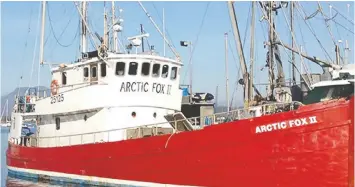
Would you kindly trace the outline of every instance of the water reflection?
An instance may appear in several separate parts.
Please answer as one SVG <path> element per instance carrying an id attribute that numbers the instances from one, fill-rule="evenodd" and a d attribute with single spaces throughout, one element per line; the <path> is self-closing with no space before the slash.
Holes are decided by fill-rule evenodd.
<path id="1" fill-rule="evenodd" d="M 22 180 L 9 177 L 7 177 L 6 182 L 6 187 L 50 187 L 48 186 L 53 187 L 58 187 L 53 185 L 48 184 L 40 183 L 29 181 Z"/>
<path id="2" fill-rule="evenodd" d="M 86 187 L 90 187 L 89 185 L 71 184 L 65 184 L 58 186 L 60 185 L 55 185 L 48 183 L 43 183 L 31 181 L 16 179 L 11 177 L 7 177 L 6 182 L 6 187 L 81 187 L 85 186 Z"/>

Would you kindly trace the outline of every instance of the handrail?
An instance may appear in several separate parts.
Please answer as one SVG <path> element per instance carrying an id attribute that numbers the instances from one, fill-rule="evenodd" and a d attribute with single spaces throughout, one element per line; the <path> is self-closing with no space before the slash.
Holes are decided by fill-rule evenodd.
<path id="1" fill-rule="evenodd" d="M 250 107 L 246 109 L 242 108 L 230 111 L 231 112 L 222 112 L 204 116 L 194 117 L 170 121 L 158 122 L 160 123 L 147 124 L 134 127 L 129 127 L 112 129 L 85 133 L 59 136 L 35 137 L 31 137 L 25 136 L 25 138 L 33 139 L 37 139 L 37 147 L 38 145 L 38 140 L 45 139 L 53 139 L 57 142 L 58 139 L 63 138 L 69 138 L 69 145 L 72 137 L 80 137 L 81 141 L 81 144 L 83 144 L 83 136 L 89 135 L 93 135 L 94 139 L 91 143 L 97 143 L 95 137 L 99 134 L 107 133 L 108 136 L 107 141 L 110 141 L 109 134 L 111 132 L 132 129 L 138 129 L 140 134 L 141 128 L 160 128 L 159 125 L 170 123 L 175 123 L 175 130 L 171 133 L 175 133 L 176 129 L 176 126 L 178 122 L 190 121 L 195 127 L 200 125 L 200 128 L 195 128 L 192 130 L 201 130 L 207 126 L 219 124 L 222 121 L 217 117 L 225 117 L 224 122 L 227 122 L 236 120 L 247 119 L 255 116 L 248 113 L 251 111 L 249 110 L 259 106 L 262 111 L 262 115 L 267 115 L 280 112 L 276 110 L 279 105 L 283 106 L 293 104 L 291 103 L 273 103 L 260 105 L 258 106 Z M 212 119 L 210 124 L 206 124 L 202 125 L 202 120 L 208 118 Z M 154 137 L 159 133 L 155 130 Z M 294 109 L 290 107 L 290 111 Z M 17 139 L 24 138 L 23 136 Z M 141 136 L 137 138 L 142 138 Z"/>

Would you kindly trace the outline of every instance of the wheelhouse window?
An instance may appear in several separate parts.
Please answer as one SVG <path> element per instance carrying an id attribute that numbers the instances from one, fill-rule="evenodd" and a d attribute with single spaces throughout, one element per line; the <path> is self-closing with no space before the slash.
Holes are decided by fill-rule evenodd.
<path id="1" fill-rule="evenodd" d="M 138 64 L 137 62 L 130 62 L 129 66 L 129 70 L 128 74 L 131 75 L 136 75 L 137 74 Z"/>
<path id="2" fill-rule="evenodd" d="M 160 64 L 154 64 L 153 66 L 152 77 L 159 77 L 160 75 Z"/>
<path id="3" fill-rule="evenodd" d="M 85 67 L 84 70 L 84 77 L 88 77 L 89 76 L 89 72 L 88 67 Z"/>
<path id="4" fill-rule="evenodd" d="M 116 65 L 115 74 L 119 76 L 123 76 L 125 72 L 125 63 L 123 62 L 117 62 Z"/>
<path id="5" fill-rule="evenodd" d="M 168 73 L 169 67 L 168 65 L 163 65 L 162 72 L 162 78 L 167 78 L 168 77 Z"/>
<path id="6" fill-rule="evenodd" d="M 62 72 L 62 85 L 66 85 L 67 83 L 67 73 L 66 72 Z"/>
<path id="7" fill-rule="evenodd" d="M 177 67 L 172 67 L 171 70 L 171 75 L 170 76 L 171 80 L 175 80 L 177 76 Z"/>
<path id="8" fill-rule="evenodd" d="M 105 77 L 106 75 L 106 64 L 105 63 L 101 63 L 100 65 L 100 69 L 101 77 Z"/>
<path id="9" fill-rule="evenodd" d="M 145 61 L 142 65 L 142 67 L 141 74 L 145 76 L 148 76 L 150 71 L 150 63 L 146 62 Z"/>
<path id="10" fill-rule="evenodd" d="M 91 69 L 91 77 L 96 78 L 97 76 L 97 67 L 95 66 L 94 65 Z"/>

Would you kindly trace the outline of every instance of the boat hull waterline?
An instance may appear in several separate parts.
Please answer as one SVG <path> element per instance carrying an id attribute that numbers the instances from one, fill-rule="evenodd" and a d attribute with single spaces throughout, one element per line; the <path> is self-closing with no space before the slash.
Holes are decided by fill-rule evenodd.
<path id="1" fill-rule="evenodd" d="M 198 186 L 316 186 L 354 186 L 354 96 L 349 100 L 343 99 L 303 106 L 297 110 L 270 115 L 209 126 L 202 130 L 114 142 L 47 148 L 25 147 L 10 143 L 7 152 L 7 162 L 10 174 L 16 177 L 26 176 L 39 179 L 44 176 L 52 180 L 72 180 L 71 182 L 95 184 L 99 185 L 122 184 L 137 186 L 158 186 L 162 184 Z"/>

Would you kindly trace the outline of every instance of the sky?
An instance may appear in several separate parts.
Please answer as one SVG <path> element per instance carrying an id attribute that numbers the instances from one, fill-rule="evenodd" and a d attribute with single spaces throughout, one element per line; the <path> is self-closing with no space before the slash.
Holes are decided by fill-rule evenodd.
<path id="1" fill-rule="evenodd" d="M 228 54 L 229 98 L 233 98 L 233 104 L 240 104 L 243 98 L 241 86 L 235 83 L 241 77 L 239 61 L 226 2 L 161 2 L 141 2 L 161 29 L 162 23 L 163 8 L 165 13 L 165 24 L 168 38 L 174 45 L 181 56 L 184 66 L 181 76 L 181 83 L 189 84 L 189 49 L 179 45 L 180 40 L 192 41 L 194 49 L 192 57 L 193 77 L 193 91 L 215 93 L 218 85 L 218 102 L 225 103 L 226 99 L 225 47 L 224 33 L 228 33 Z M 1 96 L 11 92 L 18 86 L 34 86 L 41 85 L 49 87 L 51 77 L 49 65 L 39 66 L 40 24 L 40 2 L 1 2 Z M 73 2 L 54 2 L 50 1 L 47 5 L 45 31 L 45 37 L 44 60 L 49 63 L 70 63 L 76 60 L 80 55 L 79 46 L 80 42 L 79 31 L 79 15 Z M 326 60 L 327 56 L 306 24 L 307 22 L 314 31 L 322 45 L 332 59 L 335 58 L 334 46 L 324 20 L 320 13 L 307 21 L 303 20 L 303 9 L 309 16 L 317 10 L 317 2 L 301 2 L 302 8 L 295 10 L 295 33 L 297 44 L 302 45 L 305 52 L 311 56 L 315 56 Z M 122 2 L 117 1 L 116 6 L 123 10 L 121 15 L 124 20 L 123 31 L 119 38 L 127 45 L 126 38 L 140 33 L 140 23 L 144 26 L 146 32 L 150 33 L 149 42 L 161 55 L 163 51 L 163 39 L 157 31 L 137 2 Z M 341 51 L 343 55 L 345 40 L 348 40 L 351 51 L 349 55 L 349 62 L 354 64 L 354 24 L 354 2 L 329 2 L 320 2 L 326 16 L 330 14 L 329 4 L 335 7 L 342 15 L 337 15 L 334 19 L 337 23 L 329 21 L 331 31 L 335 41 L 342 40 Z M 263 44 L 267 37 L 267 21 L 260 21 L 262 14 L 259 5 L 256 10 L 254 82 L 262 93 L 266 93 L 264 83 L 267 83 L 267 68 L 264 69 L 267 49 Z M 234 2 L 246 61 L 249 69 L 250 39 L 250 2 Z M 88 10 L 90 30 L 103 34 L 103 18 L 104 2 L 90 2 Z M 275 21 L 279 38 L 286 44 L 291 44 L 291 35 L 285 17 L 289 18 L 289 7 L 278 11 Z M 291 70 L 289 52 L 280 47 L 286 78 L 290 78 Z M 317 65 L 305 60 L 305 63 L 310 71 L 320 73 L 322 69 Z M 111 9 L 111 2 L 107 1 L 106 7 L 110 15 Z M 167 56 L 174 56 L 167 46 Z M 296 55 L 296 63 L 300 65 L 300 58 Z M 348 16 L 347 5 L 350 4 L 350 12 Z M 333 17 L 336 13 L 333 9 L 332 13 Z M 348 17 L 349 22 L 343 16 Z"/>

